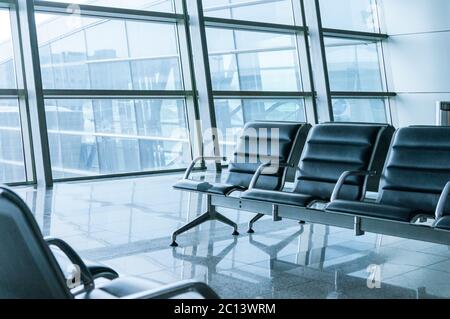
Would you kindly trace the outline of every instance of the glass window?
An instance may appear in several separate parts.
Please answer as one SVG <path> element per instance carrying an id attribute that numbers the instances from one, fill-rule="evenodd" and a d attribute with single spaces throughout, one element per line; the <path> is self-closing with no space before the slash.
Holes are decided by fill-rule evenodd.
<path id="1" fill-rule="evenodd" d="M 254 91 L 302 91 L 302 86 L 295 37 L 291 35 L 261 32 L 243 31 L 215 28 L 208 28 L 207 32 L 209 56 L 212 80 L 214 90 L 226 90 L 237 91 L 241 90 Z"/>
<path id="2" fill-rule="evenodd" d="M 258 0 L 254 1 L 242 0 L 203 0 L 203 5 L 204 15 L 208 17 L 214 17 L 232 19 L 254 21 L 271 23 L 286 24 L 290 25 L 294 24 L 294 20 L 291 0 Z"/>
<path id="3" fill-rule="evenodd" d="M 228 156 L 232 155 L 237 139 L 245 123 L 252 121 L 283 121 L 306 122 L 306 117 L 304 104 L 304 100 L 299 100 L 283 99 L 279 100 L 267 99 L 243 99 L 245 100 L 233 99 L 229 100 L 225 99 L 215 99 L 215 111 L 218 121 L 217 125 L 222 137 L 220 140 L 223 148 L 223 153 Z"/>
<path id="4" fill-rule="evenodd" d="M 0 183 L 21 182 L 27 181 L 26 180 L 23 146 L 18 101 L 13 99 L 0 99 Z"/>
<path id="5" fill-rule="evenodd" d="M 120 99 L 116 100 L 92 99 L 75 100 L 71 99 L 46 99 L 46 109 L 53 173 L 55 179 L 62 178 L 146 171 L 162 169 L 185 168 L 191 159 L 184 100 L 158 99 L 132 100 Z"/>
<path id="6" fill-rule="evenodd" d="M 367 91 L 372 92 L 383 91 L 383 84 L 379 56 L 379 43 L 369 42 L 357 40 L 340 39 L 332 38 L 325 39 L 327 61 L 331 91 Z"/>
<path id="7" fill-rule="evenodd" d="M 129 9 L 133 9 L 153 11 L 169 12 L 171 13 L 176 11 L 174 10 L 181 11 L 182 9 L 181 4 L 181 0 L 117 0 L 47 0 L 53 2 L 59 2 L 71 4 L 85 4 L 99 6 L 112 7 Z"/>
<path id="8" fill-rule="evenodd" d="M 334 120 L 340 122 L 365 122 L 386 123 L 387 121 L 385 99 L 377 99 L 355 98 L 351 99 L 347 98 L 336 98 L 332 100 L 333 106 Z"/>
<path id="9" fill-rule="evenodd" d="M 340 29 L 357 31 L 372 32 L 379 33 L 379 26 L 377 14 L 377 6 L 375 0 L 320 0 L 320 5 L 322 24 L 324 28 Z"/>
<path id="10" fill-rule="evenodd" d="M 8 89 L 17 88 L 14 66 L 12 37 L 11 34 L 10 14 L 8 10 L 0 10 L 0 89 Z"/>
<path id="11" fill-rule="evenodd" d="M 37 14 L 38 26 L 37 26 L 40 50 L 43 82 L 45 89 L 90 89 L 151 90 L 181 90 L 183 86 L 180 57 L 177 42 L 176 26 L 174 24 L 100 19 L 81 17 L 75 20 L 69 16 L 42 14 Z"/>

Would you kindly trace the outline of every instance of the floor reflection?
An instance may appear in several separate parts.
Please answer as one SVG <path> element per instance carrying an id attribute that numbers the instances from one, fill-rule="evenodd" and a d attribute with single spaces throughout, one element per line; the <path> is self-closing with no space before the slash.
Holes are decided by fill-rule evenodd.
<path id="1" fill-rule="evenodd" d="M 450 298 L 450 251 L 448 247 L 393 237 L 370 234 L 355 238 L 352 231 L 318 225 L 300 225 L 296 222 L 284 220 L 275 223 L 268 217 L 258 222 L 253 235 L 249 235 L 242 231 L 238 238 L 232 238 L 229 227 L 218 223 L 207 223 L 179 237 L 180 248 L 174 249 L 169 246 L 171 233 L 176 229 L 205 210 L 205 200 L 202 195 L 183 193 L 172 190 L 171 186 L 181 175 L 166 175 L 143 178 L 110 180 L 84 183 L 69 183 L 57 184 L 52 190 L 25 188 L 16 189 L 32 209 L 44 235 L 62 238 L 71 244 L 83 257 L 111 265 L 124 276 L 132 275 L 146 278 L 154 282 L 155 286 L 192 278 L 208 282 L 223 298 Z M 247 223 L 254 214 L 225 210 L 219 211 L 238 223 L 241 230 L 245 230 Z"/>

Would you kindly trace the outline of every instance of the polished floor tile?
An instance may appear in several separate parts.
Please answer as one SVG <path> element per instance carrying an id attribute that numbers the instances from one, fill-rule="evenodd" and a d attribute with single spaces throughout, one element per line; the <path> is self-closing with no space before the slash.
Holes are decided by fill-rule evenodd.
<path id="1" fill-rule="evenodd" d="M 256 234 L 250 235 L 246 234 L 247 224 L 254 214 L 220 208 L 222 213 L 239 224 L 241 235 L 236 238 L 232 237 L 230 227 L 216 222 L 207 223 L 180 236 L 178 240 L 180 247 L 176 249 L 169 247 L 171 233 L 185 223 L 205 211 L 206 205 L 204 196 L 176 191 L 170 187 L 181 175 L 175 174 L 146 177 L 87 182 L 56 184 L 53 189 L 16 188 L 32 209 L 44 235 L 59 237 L 71 244 L 84 258 L 103 263 L 115 268 L 123 276 L 137 276 L 149 280 L 156 287 L 186 279 L 194 279 L 206 282 L 225 298 L 450 298 L 450 247 L 393 237 L 370 234 L 356 238 L 352 231 L 320 225 L 300 225 L 293 221 L 274 222 L 268 217 L 262 219 L 255 226 Z"/>

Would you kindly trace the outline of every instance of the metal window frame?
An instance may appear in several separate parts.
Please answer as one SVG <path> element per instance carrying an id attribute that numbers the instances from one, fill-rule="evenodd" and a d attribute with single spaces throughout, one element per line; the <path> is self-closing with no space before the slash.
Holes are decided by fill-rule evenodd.
<path id="1" fill-rule="evenodd" d="M 286 92 L 280 91 L 213 91 L 214 97 L 220 99 L 301 99 L 309 97 L 314 97 L 316 93 L 312 92 L 304 92 L 290 91 Z"/>
<path id="2" fill-rule="evenodd" d="M 315 0 L 318 24 L 319 24 L 319 39 L 321 50 L 323 63 L 325 71 L 326 91 L 329 107 L 329 113 L 330 121 L 334 121 L 334 115 L 332 101 L 337 98 L 364 99 L 385 99 L 387 100 L 385 113 L 387 122 L 392 124 L 392 120 L 390 104 L 390 98 L 394 97 L 398 94 L 389 91 L 386 73 L 386 65 L 383 47 L 382 45 L 385 40 L 389 38 L 389 35 L 381 32 L 381 28 L 378 32 L 367 32 L 343 29 L 327 28 L 323 26 L 320 11 L 320 0 Z M 370 41 L 380 43 L 381 47 L 381 51 L 378 52 L 378 61 L 380 69 L 382 82 L 383 91 L 375 92 L 360 92 L 356 91 L 352 92 L 340 91 L 333 91 L 331 90 L 325 44 L 325 38 L 333 38 L 353 40 Z M 377 10 L 375 19 L 380 20 L 379 7 L 377 0 L 373 0 Z"/>
<path id="3" fill-rule="evenodd" d="M 309 31 L 306 22 L 303 0 L 298 2 L 292 1 L 292 11 L 294 20 L 294 24 L 281 24 L 247 20 L 243 20 L 228 18 L 222 18 L 203 16 L 204 33 L 206 33 L 206 27 L 226 29 L 237 31 L 246 31 L 272 33 L 291 35 L 296 37 L 296 46 L 295 50 L 297 54 L 298 64 L 302 85 L 302 91 L 292 91 L 288 92 L 278 91 L 244 91 L 246 90 L 234 91 L 230 90 L 224 91 L 211 89 L 209 93 L 213 98 L 213 100 L 219 99 L 240 100 L 248 100 L 255 99 L 259 100 L 282 99 L 288 99 L 303 100 L 305 107 L 305 116 L 309 122 L 317 123 L 316 96 L 314 81 L 312 73 L 313 72 L 311 56 L 309 52 Z M 205 63 L 209 63 L 209 52 L 204 57 Z M 214 106 L 209 112 L 216 112 Z M 209 81 L 211 81 L 211 74 L 209 74 Z M 204 47 L 207 45 L 205 40 Z"/>
<path id="4" fill-rule="evenodd" d="M 302 26 L 290 25 L 271 23 L 252 21 L 246 20 L 230 19 L 210 17 L 204 17 L 205 27 L 218 28 L 227 29 L 248 31 L 277 33 L 286 34 L 290 34 L 307 33 L 309 28 Z"/>
<path id="5" fill-rule="evenodd" d="M 329 37 L 380 42 L 382 47 L 384 40 L 388 38 L 386 34 L 327 28 L 322 26 L 319 0 L 310 1 L 305 5 L 306 0 L 292 0 L 292 8 L 294 16 L 294 24 L 290 25 L 247 20 L 205 17 L 201 0 L 181 0 L 182 13 L 177 6 L 174 13 L 80 4 L 75 6 L 82 16 L 110 19 L 133 20 L 172 24 L 176 26 L 184 89 L 163 91 L 140 90 L 43 90 L 40 76 L 39 49 L 37 45 L 37 34 L 33 16 L 35 12 L 59 14 L 70 14 L 69 3 L 38 0 L 0 0 L 0 8 L 17 8 L 18 33 L 13 40 L 19 43 L 21 59 L 18 68 L 22 68 L 25 86 L 10 90 L 0 90 L 0 98 L 20 98 L 30 130 L 23 128 L 22 135 L 33 136 L 33 142 L 29 141 L 28 153 L 32 154 L 31 164 L 33 173 L 33 184 L 43 180 L 48 187 L 55 181 L 63 181 L 67 179 L 53 179 L 51 172 L 50 155 L 46 125 L 44 101 L 50 99 L 185 99 L 192 157 L 202 153 L 204 142 L 209 139 L 214 142 L 215 155 L 220 156 L 221 149 L 215 136 L 204 136 L 201 129 L 216 128 L 214 99 L 301 99 L 305 102 L 307 119 L 311 123 L 333 120 L 332 98 L 384 98 L 388 101 L 397 94 L 389 91 L 386 83 L 384 92 L 339 92 L 331 91 L 329 82 L 324 39 Z M 295 35 L 296 39 L 296 49 L 298 56 L 302 88 L 301 92 L 261 91 L 227 91 L 213 90 L 212 85 L 206 34 L 206 27 Z M 86 179 L 101 179 L 111 177 L 133 176 L 169 172 L 173 170 L 160 170 L 147 172 L 133 172 L 122 174 L 92 176 Z M 323 96 L 327 99 L 329 118 L 322 117 L 319 107 L 323 102 Z M 379 55 L 381 68 L 386 68 L 383 47 Z M 307 18 L 319 25 L 313 32 L 307 24 Z M 312 54 L 318 53 L 319 58 L 314 65 Z M 30 30 L 30 35 L 23 35 L 21 29 Z M 387 82 L 386 72 L 382 73 L 383 82 Z M 30 70 L 38 78 L 30 77 Z M 216 169 L 220 171 L 220 165 L 216 164 Z M 82 178 L 69 180 L 85 180 Z"/>
<path id="6" fill-rule="evenodd" d="M 76 8 L 79 12 L 81 16 L 91 17 L 119 19 L 136 20 L 159 22 L 176 23 L 185 19 L 185 16 L 182 14 L 151 11 L 122 8 L 111 7 L 80 4 L 75 4 Z M 72 4 L 70 3 L 44 1 L 34 1 L 34 8 L 35 12 L 41 13 L 72 14 L 66 9 Z"/>
<path id="7" fill-rule="evenodd" d="M 191 114 L 198 108 L 197 103 L 197 95 L 192 65 L 191 49 L 187 49 L 180 44 L 186 44 L 190 42 L 190 37 L 187 26 L 188 16 L 186 13 L 181 14 L 119 8 L 88 5 L 77 5 L 77 9 L 82 17 L 92 17 L 109 19 L 132 20 L 147 22 L 165 23 L 173 24 L 176 28 L 183 82 L 188 88 L 183 90 L 107 90 L 85 89 L 80 90 L 66 89 L 42 89 L 42 100 L 59 99 L 149 99 L 155 98 L 160 99 L 183 99 L 186 105 L 187 123 L 190 134 L 190 144 L 197 143 L 193 140 L 194 134 L 198 130 L 191 128 L 197 121 L 190 121 Z M 162 169 L 148 170 L 140 172 L 130 172 L 114 174 L 98 175 L 85 177 L 65 178 L 52 179 L 52 182 L 47 181 L 45 186 L 50 186 L 55 182 L 77 181 L 150 175 L 183 171 L 185 168 L 179 169 Z M 67 10 L 70 3 L 53 2 L 45 1 L 34 1 L 34 12 L 56 14 L 62 15 L 72 13 Z"/>
<path id="8" fill-rule="evenodd" d="M 94 89 L 90 90 L 62 89 L 54 89 L 48 90 L 44 89 L 43 92 L 45 99 L 132 99 L 155 98 L 162 99 L 185 98 L 194 96 L 194 92 L 181 90 L 100 90 Z"/>

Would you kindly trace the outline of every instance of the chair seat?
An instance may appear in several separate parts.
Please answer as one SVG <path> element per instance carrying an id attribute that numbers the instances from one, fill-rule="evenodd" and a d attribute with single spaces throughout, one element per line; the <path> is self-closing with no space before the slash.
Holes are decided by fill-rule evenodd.
<path id="1" fill-rule="evenodd" d="M 217 195 L 227 195 L 233 191 L 240 190 L 245 190 L 245 188 L 235 185 L 228 184 L 222 183 L 214 183 L 203 181 L 199 181 L 186 179 L 182 179 L 172 186 L 176 189 L 194 192 L 199 192 L 212 194 Z"/>
<path id="2" fill-rule="evenodd" d="M 139 294 L 143 292 L 161 288 L 160 285 L 152 283 L 151 281 L 134 277 L 129 277 L 127 278 L 121 278 L 113 280 L 89 292 L 84 293 L 77 296 L 77 299 L 114 299 L 128 297 L 134 294 Z M 172 299 L 200 299 L 201 295 L 195 292 L 189 292 L 180 294 Z"/>
<path id="3" fill-rule="evenodd" d="M 358 216 L 363 216 L 380 218 L 390 220 L 406 222 L 410 222 L 419 212 L 406 208 L 400 207 L 367 202 L 363 202 L 340 200 L 336 200 L 327 205 L 326 210 L 332 212 L 336 212 L 352 214 Z"/>
<path id="4" fill-rule="evenodd" d="M 257 189 L 253 189 L 242 193 L 241 198 L 243 199 L 260 201 L 273 203 L 275 204 L 299 206 L 300 207 L 305 207 L 315 199 L 309 195 L 288 192 L 274 191 L 270 191 Z"/>
<path id="5" fill-rule="evenodd" d="M 436 224 L 435 227 L 441 229 L 450 230 L 450 216 L 444 216 L 439 219 Z"/>

